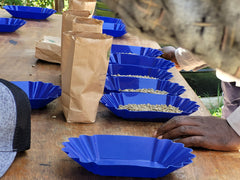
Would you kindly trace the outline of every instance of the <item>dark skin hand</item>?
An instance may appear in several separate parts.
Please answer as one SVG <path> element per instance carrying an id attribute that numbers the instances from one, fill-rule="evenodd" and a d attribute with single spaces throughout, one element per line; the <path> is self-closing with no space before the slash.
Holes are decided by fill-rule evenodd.
<path id="1" fill-rule="evenodd" d="M 171 119 L 165 123 L 155 132 L 154 137 L 161 139 L 171 139 L 177 142 L 183 143 L 187 147 L 199 147 L 213 150 L 228 151 L 235 151 L 240 149 L 240 137 L 231 127 L 225 119 L 220 118 L 212 116 L 176 116 Z"/>
<path id="2" fill-rule="evenodd" d="M 211 116 L 176 116 L 161 126 L 156 132 L 154 136 L 160 139 L 171 139 L 177 142 L 183 143 L 187 147 L 198 147 L 215 150 L 228 151 L 233 151 L 240 150 L 240 137 L 231 127 L 225 119 L 215 117 Z M 175 63 L 177 70 L 182 70 L 176 60 L 175 53 L 175 48 L 171 46 L 167 46 L 160 49 L 164 54 L 161 56 L 164 58 L 170 60 Z"/>

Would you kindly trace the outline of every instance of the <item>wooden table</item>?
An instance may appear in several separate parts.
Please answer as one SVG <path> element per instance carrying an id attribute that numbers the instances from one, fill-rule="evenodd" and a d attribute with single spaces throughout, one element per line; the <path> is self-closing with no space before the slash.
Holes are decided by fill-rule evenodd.
<path id="1" fill-rule="evenodd" d="M 77 137 L 82 134 L 88 135 L 101 134 L 131 135 L 140 136 L 152 136 L 152 134 L 160 125 L 160 123 L 135 122 L 123 120 L 112 115 L 109 110 L 100 104 L 99 107 L 96 122 L 92 124 L 71 124 L 66 122 L 62 112 L 60 101 L 61 100 L 57 99 L 49 104 L 46 108 L 32 111 L 32 132 L 31 149 L 23 153 L 18 153 L 14 162 L 2 179 L 7 180 L 11 179 L 16 180 L 20 179 L 24 180 L 29 179 L 41 179 L 58 180 L 62 179 L 101 180 L 131 180 L 139 178 L 105 177 L 92 174 L 71 159 L 61 150 L 63 147 L 62 142 L 68 141 L 68 137 Z M 0 34 L 0 77 L 12 81 L 41 81 L 54 83 L 56 85 L 60 85 L 60 65 L 48 63 L 35 58 L 35 42 L 41 39 L 43 35 L 56 36 L 60 37 L 61 27 L 61 15 L 52 15 L 48 20 L 40 21 L 32 21 L 28 20 L 26 24 L 14 33 Z M 177 170 L 161 179 L 180 179 L 184 180 L 203 179 L 237 179 L 240 177 L 239 164 L 240 154 L 237 152 L 220 152 L 194 149 L 193 153 L 197 156 L 193 159 L 193 163 L 178 170 Z M 197 102 L 201 107 L 194 115 L 209 115 L 208 111 L 177 70 L 173 67 L 171 70 L 174 75 L 173 81 L 185 86 L 188 90 L 181 96 L 187 97 Z M 158 44 L 152 41 L 142 40 L 130 35 L 127 35 L 122 38 L 114 39 L 114 43 L 144 46 L 159 48 Z M 0 17 L 9 17 L 11 16 L 1 9 Z"/>

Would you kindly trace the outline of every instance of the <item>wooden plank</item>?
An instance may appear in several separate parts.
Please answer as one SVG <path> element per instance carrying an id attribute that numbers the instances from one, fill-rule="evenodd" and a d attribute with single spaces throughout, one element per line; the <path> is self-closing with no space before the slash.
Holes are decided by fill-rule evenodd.
<path id="1" fill-rule="evenodd" d="M 60 65 L 46 63 L 35 58 L 35 46 L 36 42 L 42 39 L 44 35 L 55 36 L 60 36 L 61 32 L 61 27 L 62 15 L 57 15 L 51 16 L 46 20 L 38 21 L 31 20 L 27 20 L 27 23 L 16 31 L 12 33 L 4 33 L 0 34 L 0 52 L 1 60 L 0 58 L 1 73 L 0 71 L 1 78 L 4 78 L 10 81 L 17 80 L 45 81 L 47 82 L 51 80 L 55 83 L 60 84 L 60 78 L 59 80 L 60 70 Z M 12 17 L 5 11 L 1 9 L 0 14 L 1 17 Z M 59 78 L 53 80 L 52 75 Z"/>

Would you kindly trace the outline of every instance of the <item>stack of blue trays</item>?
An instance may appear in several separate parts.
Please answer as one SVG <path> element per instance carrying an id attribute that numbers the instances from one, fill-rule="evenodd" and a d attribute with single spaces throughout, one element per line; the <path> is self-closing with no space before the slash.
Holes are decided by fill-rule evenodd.
<path id="1" fill-rule="evenodd" d="M 110 35 L 114 37 L 120 37 L 127 33 L 126 28 L 126 26 L 121 19 L 108 17 L 100 16 L 94 16 L 91 18 L 98 19 L 104 21 L 103 26 L 103 33 L 108 34 L 106 35 Z"/>
<path id="2" fill-rule="evenodd" d="M 174 63 L 163 58 L 159 58 L 162 54 L 162 52 L 156 49 L 136 46 L 118 45 L 114 44 L 112 46 L 111 52 L 105 85 L 104 94 L 100 101 L 104 105 L 117 116 L 127 120 L 148 121 L 153 121 L 164 122 L 175 116 L 182 115 L 188 115 L 198 110 L 199 105 L 196 102 L 189 99 L 180 97 L 181 93 L 185 92 L 185 88 L 176 83 L 169 81 L 174 75 L 168 71 L 170 68 L 174 67 Z M 127 105 L 129 104 L 134 104 L 139 105 L 139 104 L 162 105 L 173 106 L 181 111 L 180 112 L 170 111 L 171 112 L 151 111 L 132 111 L 125 109 L 119 109 L 119 105 Z"/>

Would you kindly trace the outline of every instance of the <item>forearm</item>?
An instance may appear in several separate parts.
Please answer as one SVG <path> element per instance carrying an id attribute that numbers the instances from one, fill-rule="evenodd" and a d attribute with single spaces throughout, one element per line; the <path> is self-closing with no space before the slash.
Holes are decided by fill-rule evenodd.
<path id="1" fill-rule="evenodd" d="M 181 48 L 177 48 L 175 51 L 175 54 L 176 60 L 181 68 L 187 71 L 194 70 L 192 71 L 196 71 L 205 67 L 207 67 L 206 63 L 195 56 L 189 51 L 185 49 Z"/>
<path id="2" fill-rule="evenodd" d="M 232 113 L 231 113 L 227 119 L 227 120 L 229 124 L 240 137 L 240 107 L 239 107 Z"/>

